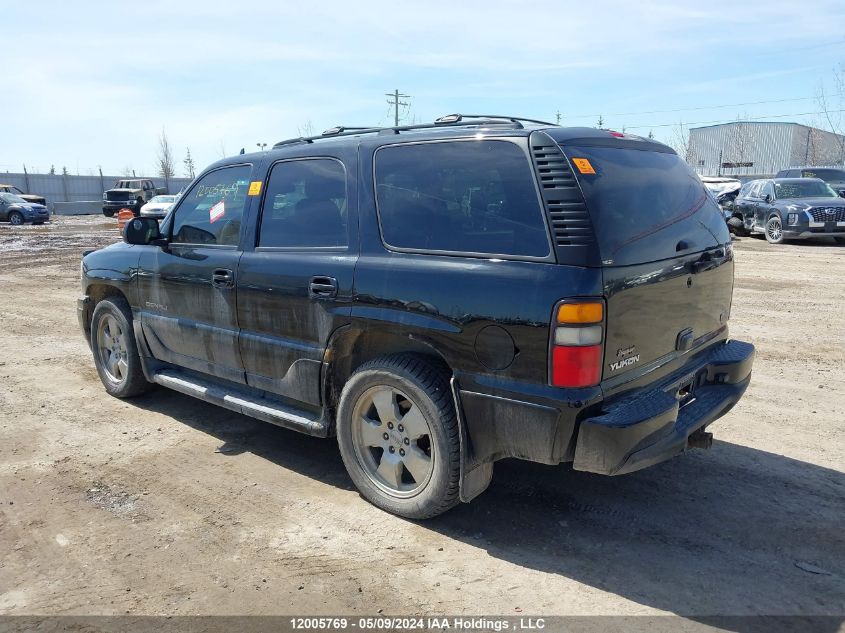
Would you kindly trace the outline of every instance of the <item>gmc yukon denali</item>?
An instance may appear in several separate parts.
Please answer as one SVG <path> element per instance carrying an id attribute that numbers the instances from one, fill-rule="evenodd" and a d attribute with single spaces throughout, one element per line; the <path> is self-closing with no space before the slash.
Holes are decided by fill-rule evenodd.
<path id="1" fill-rule="evenodd" d="M 336 440 L 349 476 L 365 498 L 385 510 L 410 518 L 432 517 L 484 492 L 498 459 L 512 457 L 609 475 L 630 473 L 710 442 L 709 425 L 732 408 L 749 384 L 754 353 L 752 344 L 728 338 L 735 262 L 730 237 L 719 208 L 695 174 L 670 148 L 652 140 L 605 130 L 563 127 L 514 117 L 448 115 L 431 124 L 375 129 L 331 129 L 318 136 L 281 141 L 269 152 L 235 156 L 211 165 L 192 183 L 163 223 L 142 216 L 127 223 L 124 241 L 84 256 L 78 316 L 107 393 L 122 398 L 138 396 L 157 384 L 287 428 Z"/>

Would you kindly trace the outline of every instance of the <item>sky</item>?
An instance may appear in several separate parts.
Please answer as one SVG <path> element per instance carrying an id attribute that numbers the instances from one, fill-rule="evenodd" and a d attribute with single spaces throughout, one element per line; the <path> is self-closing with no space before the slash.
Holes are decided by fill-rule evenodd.
<path id="1" fill-rule="evenodd" d="M 835 90 L 834 69 L 845 60 L 845 3 L 840 0 L 744 0 L 697 2 L 646 0 L 618 2 L 522 1 L 402 2 L 397 1 L 217 2 L 210 0 L 124 2 L 0 0 L 4 24 L 0 63 L 4 94 L 0 100 L 0 173 L 68 168 L 69 173 L 119 175 L 129 170 L 155 176 L 158 140 L 164 130 L 172 148 L 180 177 L 188 147 L 199 170 L 223 156 L 338 125 L 389 125 L 394 117 L 385 94 L 396 89 L 410 96 L 400 110 L 401 122 L 427 122 L 447 113 L 504 114 L 554 121 L 559 111 L 562 125 L 597 125 L 600 114 L 605 127 L 672 141 L 679 128 L 743 118 L 823 124 L 815 94 L 824 85 L 832 109 L 845 109 L 845 99 Z"/>

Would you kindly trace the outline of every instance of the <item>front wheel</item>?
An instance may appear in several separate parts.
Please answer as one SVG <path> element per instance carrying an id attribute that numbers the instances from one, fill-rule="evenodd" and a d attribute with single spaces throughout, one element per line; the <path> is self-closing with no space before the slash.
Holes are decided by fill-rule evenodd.
<path id="1" fill-rule="evenodd" d="M 443 513 L 458 503 L 460 464 L 459 429 L 447 373 L 432 361 L 420 356 L 396 355 L 369 361 L 359 368 L 347 382 L 341 394 L 337 418 L 337 437 L 342 458 L 349 474 L 362 496 L 384 510 L 411 519 L 429 518 Z"/>
<path id="2" fill-rule="evenodd" d="M 114 217 L 115 213 L 113 210 L 103 210 L 103 213 L 105 217 L 109 217 L 110 218 Z"/>
<path id="3" fill-rule="evenodd" d="M 13 211 L 9 213 L 8 219 L 11 224 L 17 226 L 24 224 L 24 217 L 19 211 Z"/>
<path id="4" fill-rule="evenodd" d="M 784 238 L 781 221 L 778 216 L 772 216 L 767 222 L 765 226 L 765 236 L 768 242 L 772 244 L 783 244 Z"/>
<path id="5" fill-rule="evenodd" d="M 132 327 L 132 317 L 131 310 L 124 298 L 112 297 L 101 301 L 97 304 L 92 317 L 91 330 L 91 346 L 97 371 L 106 390 L 110 395 L 121 398 L 137 396 L 149 390 L 152 385 L 144 377 Z"/>

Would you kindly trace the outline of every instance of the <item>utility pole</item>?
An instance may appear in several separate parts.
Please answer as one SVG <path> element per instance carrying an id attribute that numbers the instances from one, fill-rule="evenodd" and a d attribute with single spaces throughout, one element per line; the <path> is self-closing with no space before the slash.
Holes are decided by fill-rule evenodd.
<path id="1" fill-rule="evenodd" d="M 390 97 L 387 103 L 394 107 L 394 122 L 395 126 L 399 126 L 399 106 L 405 106 L 409 105 L 408 102 L 403 102 L 399 100 L 402 98 L 410 98 L 412 95 L 401 94 L 397 88 L 393 93 L 385 93 L 385 96 Z"/>

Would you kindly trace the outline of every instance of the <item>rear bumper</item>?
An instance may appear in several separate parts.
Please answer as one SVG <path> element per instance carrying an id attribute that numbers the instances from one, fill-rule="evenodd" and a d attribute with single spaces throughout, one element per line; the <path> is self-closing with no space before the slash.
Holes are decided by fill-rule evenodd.
<path id="1" fill-rule="evenodd" d="M 683 367 L 661 383 L 631 395 L 625 395 L 603 406 L 601 414 L 582 420 L 579 425 L 573 465 L 574 469 L 609 475 L 629 473 L 666 460 L 684 451 L 691 435 L 725 414 L 739 401 L 749 383 L 755 350 L 752 344 L 731 340 Z M 684 399 L 678 393 L 682 389 L 690 389 L 690 394 Z"/>
<path id="2" fill-rule="evenodd" d="M 610 475 L 628 473 L 668 459 L 686 449 L 690 435 L 727 413 L 740 398 L 749 384 L 754 355 L 753 345 L 739 341 L 720 340 L 708 348 L 696 353 L 665 376 L 651 383 L 605 399 L 602 388 L 562 389 L 525 383 L 485 383 L 470 375 L 458 375 L 459 397 L 468 437 L 467 470 L 508 456 L 548 464 L 572 462 L 575 469 Z M 692 384 L 692 396 L 681 398 L 678 391 Z"/>

